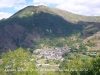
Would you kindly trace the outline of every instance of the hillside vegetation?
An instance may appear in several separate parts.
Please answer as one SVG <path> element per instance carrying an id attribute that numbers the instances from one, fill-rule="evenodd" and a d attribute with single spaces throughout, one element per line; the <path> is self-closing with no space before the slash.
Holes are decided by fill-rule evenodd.
<path id="1" fill-rule="evenodd" d="M 55 8 L 46 7 L 46 6 L 41 5 L 39 6 L 28 6 L 21 10 L 17 12 L 7 19 L 4 19 L 0 20 L 0 75 L 99 75 L 100 73 L 100 46 L 100 16 L 85 16 L 76 14 L 66 11 Z"/>
<path id="2" fill-rule="evenodd" d="M 72 35 L 79 34 L 80 34 L 80 39 L 84 40 L 86 38 L 89 36 L 91 36 L 100 30 L 99 21 L 100 21 L 100 17 L 98 16 L 92 17 L 94 16 L 84 16 L 76 14 L 74 14 L 70 12 L 54 8 L 52 8 L 44 6 L 40 5 L 42 6 L 29 6 L 17 12 L 9 18 L 7 19 L 2 19 L 0 22 L 0 39 L 0 52 L 5 52 L 9 50 L 7 49 L 11 49 L 13 50 L 18 48 L 19 47 L 28 48 L 28 47 L 32 49 L 35 48 L 37 41 L 38 40 L 43 38 L 44 39 L 48 39 L 52 41 L 52 38 L 56 38 L 56 39 L 68 37 Z M 57 43 L 58 45 L 60 44 L 58 43 Z"/>

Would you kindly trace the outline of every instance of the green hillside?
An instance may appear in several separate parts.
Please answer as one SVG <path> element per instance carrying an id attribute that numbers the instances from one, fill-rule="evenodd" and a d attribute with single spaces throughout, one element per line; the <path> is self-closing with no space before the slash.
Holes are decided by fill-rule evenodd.
<path id="1" fill-rule="evenodd" d="M 1 20 L 0 23 L 0 43 L 1 41 L 0 48 L 0 52 L 4 52 L 9 50 L 7 49 L 11 49 L 13 50 L 19 47 L 30 48 L 34 49 L 37 43 L 39 44 L 39 42 L 37 40 L 44 38 L 42 39 L 49 39 L 49 40 L 53 38 L 57 38 L 57 39 L 61 38 L 65 38 L 70 36 L 80 34 L 80 39 L 85 39 L 85 38 L 94 34 L 100 30 L 100 28 L 99 24 L 100 18 L 99 16 L 95 17 L 91 16 L 84 16 L 76 14 L 74 14 L 70 12 L 54 8 L 52 8 L 44 6 L 29 6 L 17 12 L 9 18 L 4 20 Z"/>
<path id="2" fill-rule="evenodd" d="M 85 16 L 76 14 L 66 11 L 55 8 L 46 7 L 46 6 L 41 5 L 39 6 L 28 6 L 21 10 L 17 12 L 10 17 L 9 18 L 0 20 L 0 75 L 99 75 L 100 73 L 100 23 L 100 16 Z"/>

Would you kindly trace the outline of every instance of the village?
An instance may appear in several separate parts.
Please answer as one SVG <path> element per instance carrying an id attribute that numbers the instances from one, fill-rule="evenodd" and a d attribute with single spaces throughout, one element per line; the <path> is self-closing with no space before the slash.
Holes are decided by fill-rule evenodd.
<path id="1" fill-rule="evenodd" d="M 68 47 L 56 47 L 53 49 L 38 49 L 34 51 L 34 54 L 36 54 L 38 58 L 44 57 L 48 59 L 62 60 L 63 60 L 62 54 L 66 52 L 70 52 L 70 48 Z"/>

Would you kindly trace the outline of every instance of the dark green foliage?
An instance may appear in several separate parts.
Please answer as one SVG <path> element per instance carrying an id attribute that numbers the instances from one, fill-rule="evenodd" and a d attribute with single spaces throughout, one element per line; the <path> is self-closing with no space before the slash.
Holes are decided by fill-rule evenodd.
<path id="1" fill-rule="evenodd" d="M 82 27 L 77 25 L 71 24 L 73 23 L 68 22 L 59 16 L 58 15 L 54 15 L 47 13 L 41 12 L 37 14 L 35 14 L 32 16 L 25 17 L 21 18 L 12 18 L 11 21 L 15 22 L 13 21 L 17 22 L 15 21 L 19 22 L 17 23 L 28 29 L 29 31 L 34 29 L 35 27 L 38 31 L 38 33 L 42 32 L 39 30 L 43 30 L 42 31 L 45 35 L 49 35 L 53 34 L 54 36 L 56 33 L 56 36 L 63 35 L 63 36 L 72 34 L 73 33 L 76 31 L 78 31 L 82 30 Z M 48 29 L 48 31 L 45 30 Z M 51 33 L 50 32 L 51 29 Z"/>
<path id="2" fill-rule="evenodd" d="M 86 61 L 81 61 L 80 57 L 78 56 L 75 57 L 75 58 L 68 62 L 66 61 L 64 61 L 60 67 L 62 70 L 63 68 L 63 72 L 59 72 L 61 73 L 58 75 L 62 74 L 60 75 L 67 75 L 65 74 L 70 75 L 99 75 L 100 73 L 100 66 L 99 61 L 100 63 L 100 57 L 97 56 L 96 58 L 89 59 Z"/>
<path id="3" fill-rule="evenodd" d="M 80 52 L 86 52 L 87 50 L 87 49 L 86 45 L 82 44 L 80 44 L 79 49 Z"/>
<path id="4" fill-rule="evenodd" d="M 45 38 L 41 38 L 41 39 L 36 41 L 35 43 L 34 41 L 35 47 L 35 49 L 39 48 L 38 49 L 42 47 L 39 45 L 43 44 L 45 46 L 52 47 L 53 46 L 58 47 L 62 47 L 66 45 L 65 41 L 58 38 L 51 38 L 47 40 Z"/>
<path id="5" fill-rule="evenodd" d="M 61 56 L 64 57 L 71 55 L 70 54 L 66 52 L 67 53 L 65 53 Z"/>
<path id="6" fill-rule="evenodd" d="M 63 47 L 65 44 L 62 42 L 58 42 L 60 43 L 56 44 L 57 47 Z"/>
<path id="7" fill-rule="evenodd" d="M 71 47 L 71 52 L 82 52 L 74 46 Z"/>
<path id="8" fill-rule="evenodd" d="M 59 68 L 61 69 L 66 65 L 64 64 L 68 63 L 68 59 L 65 58 L 61 64 L 60 64 Z"/>
<path id="9" fill-rule="evenodd" d="M 35 71 L 35 69 L 37 69 L 34 63 L 34 61 L 30 61 L 31 59 L 30 52 L 28 51 L 24 51 L 23 48 L 20 48 L 14 51 L 10 51 L 7 53 L 3 53 L 2 56 L 2 62 L 4 63 L 0 64 L 0 70 L 1 72 L 0 73 L 3 75 L 3 74 L 6 75 L 38 75 L 38 71 Z"/>

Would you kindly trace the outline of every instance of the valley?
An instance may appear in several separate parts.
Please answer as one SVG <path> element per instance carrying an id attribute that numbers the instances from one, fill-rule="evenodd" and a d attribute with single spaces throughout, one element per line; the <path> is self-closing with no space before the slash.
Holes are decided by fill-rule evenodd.
<path id="1" fill-rule="evenodd" d="M 23 9 L 22 9 L 14 14 L 10 17 L 9 18 L 0 20 L 0 75 L 67 75 L 99 75 L 100 73 L 100 23 L 100 16 L 87 16 L 75 14 L 68 11 L 62 10 L 56 8 L 52 8 L 45 6 L 41 5 L 39 6 L 28 6 Z"/>

